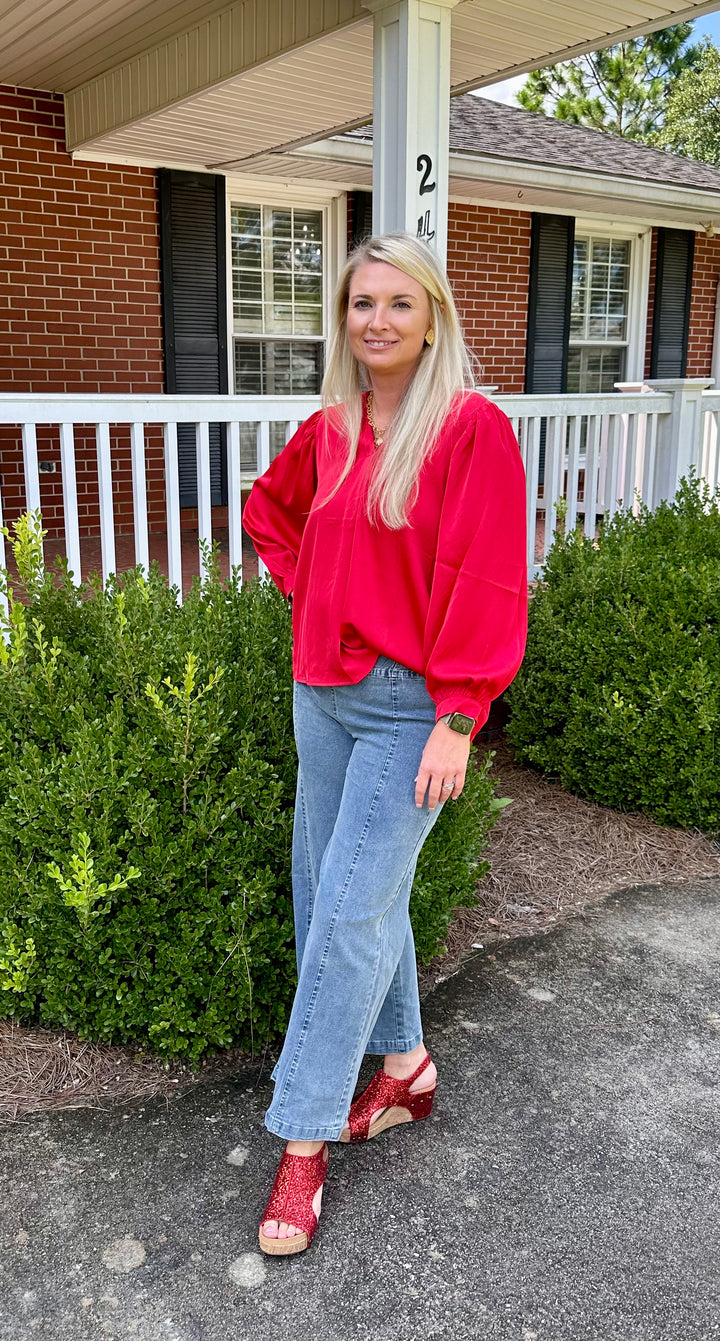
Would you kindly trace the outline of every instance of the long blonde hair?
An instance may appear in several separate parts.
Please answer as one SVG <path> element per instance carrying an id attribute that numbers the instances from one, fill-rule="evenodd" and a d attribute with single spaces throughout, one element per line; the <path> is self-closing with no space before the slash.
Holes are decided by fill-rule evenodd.
<path id="1" fill-rule="evenodd" d="M 473 386 L 473 366 L 464 341 L 452 293 L 443 267 L 428 246 L 409 234 L 398 232 L 370 238 L 351 253 L 340 277 L 334 300 L 334 331 L 322 390 L 323 404 L 334 420 L 339 416 L 341 428 L 347 440 L 348 455 L 330 498 L 336 493 L 355 463 L 363 417 L 362 393 L 369 387 L 369 376 L 351 352 L 347 332 L 350 283 L 355 270 L 367 262 L 379 261 L 392 265 L 421 284 L 427 295 L 435 341 L 423 347 L 414 373 L 389 427 L 370 482 L 367 502 L 368 516 L 392 529 L 401 529 L 407 522 L 407 512 L 415 500 L 419 474 L 458 392 Z"/>

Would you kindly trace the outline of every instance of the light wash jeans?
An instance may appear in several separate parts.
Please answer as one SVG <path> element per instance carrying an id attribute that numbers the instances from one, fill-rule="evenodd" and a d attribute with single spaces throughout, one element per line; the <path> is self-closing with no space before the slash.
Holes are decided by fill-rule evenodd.
<path id="1" fill-rule="evenodd" d="M 266 1119 L 267 1129 L 286 1140 L 337 1140 L 345 1124 L 363 1055 L 411 1052 L 422 1040 L 415 953 L 408 908 L 417 856 L 440 811 L 414 805 L 414 783 L 425 744 L 435 723 L 435 706 L 420 675 L 381 656 L 369 674 L 357 685 L 330 687 L 295 685 L 294 712 L 299 768 L 293 844 L 293 890 L 299 980 L 283 1050 L 273 1073 L 275 1091 Z"/>

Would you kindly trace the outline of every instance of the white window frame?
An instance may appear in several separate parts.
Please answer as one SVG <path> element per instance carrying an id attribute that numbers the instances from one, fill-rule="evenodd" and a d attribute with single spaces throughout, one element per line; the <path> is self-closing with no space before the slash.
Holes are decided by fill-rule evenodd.
<path id="1" fill-rule="evenodd" d="M 652 232 L 652 226 L 639 229 L 632 224 L 575 216 L 575 240 L 590 238 L 630 242 L 630 261 L 627 329 L 626 340 L 611 341 L 568 339 L 568 349 L 588 347 L 626 347 L 626 363 L 623 382 L 641 382 L 644 377 Z"/>
<path id="2" fill-rule="evenodd" d="M 323 342 L 327 348 L 330 338 L 332 298 L 340 271 L 347 255 L 347 196 L 345 191 L 323 189 L 313 185 L 288 185 L 265 179 L 228 177 L 226 193 L 226 228 L 228 341 L 228 386 L 235 388 L 234 346 L 236 338 L 306 342 Z M 276 336 L 248 333 L 247 337 L 237 337 L 234 330 L 231 212 L 233 207 L 246 205 L 274 208 L 291 207 L 297 209 L 321 210 L 323 215 L 323 335 Z"/>

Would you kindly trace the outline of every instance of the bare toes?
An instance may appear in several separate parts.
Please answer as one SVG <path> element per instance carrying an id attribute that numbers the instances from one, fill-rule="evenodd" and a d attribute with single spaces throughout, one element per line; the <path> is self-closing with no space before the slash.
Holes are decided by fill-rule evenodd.
<path id="1" fill-rule="evenodd" d="M 277 1221 L 268 1221 L 262 1227 L 264 1236 L 268 1238 L 277 1238 L 279 1235 L 279 1226 Z"/>

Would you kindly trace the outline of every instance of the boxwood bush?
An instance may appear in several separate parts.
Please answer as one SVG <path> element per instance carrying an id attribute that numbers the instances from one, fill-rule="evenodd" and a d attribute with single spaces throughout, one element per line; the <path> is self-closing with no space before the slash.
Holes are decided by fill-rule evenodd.
<path id="1" fill-rule="evenodd" d="M 205 553 L 204 575 L 182 605 L 156 568 L 76 589 L 62 566 L 54 575 L 42 568 L 39 515 L 19 521 L 13 543 L 23 604 L 10 589 L 10 621 L 0 651 L 0 1014 L 67 1027 L 97 1041 L 136 1041 L 160 1053 L 196 1060 L 204 1051 L 238 1045 L 250 1050 L 285 1030 L 295 982 L 289 863 L 296 766 L 292 727 L 291 629 L 288 605 L 270 582 L 221 582 L 215 556 Z M 471 903 L 496 805 L 487 776 L 488 761 L 471 774 L 464 798 L 446 808 L 421 856 L 411 907 L 419 954 L 427 959 L 440 949 L 453 906 Z"/>
<path id="2" fill-rule="evenodd" d="M 705 486 L 693 479 L 683 481 L 675 500 L 650 511 L 619 513 L 603 530 L 596 544 L 578 531 L 555 539 L 540 586 L 531 602 L 528 648 L 525 661 L 508 695 L 511 709 L 509 736 L 516 758 L 557 778 L 569 790 L 613 808 L 645 812 L 661 823 L 716 832 L 718 825 L 718 734 L 720 683 L 718 664 L 718 567 L 720 534 L 717 496 L 712 500 Z"/>

